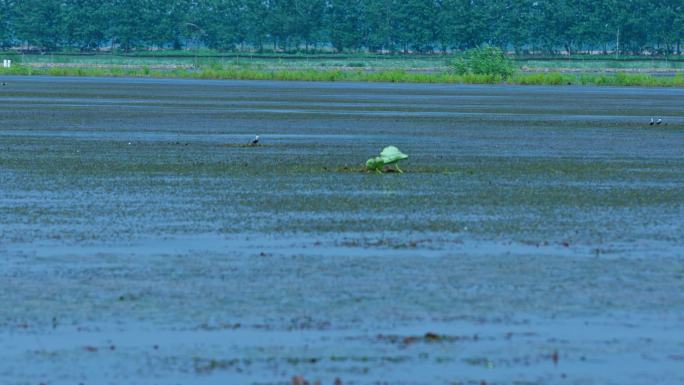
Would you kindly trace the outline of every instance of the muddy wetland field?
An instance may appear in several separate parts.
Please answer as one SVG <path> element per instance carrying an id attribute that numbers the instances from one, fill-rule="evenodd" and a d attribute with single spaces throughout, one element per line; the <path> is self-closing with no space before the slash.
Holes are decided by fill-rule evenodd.
<path id="1" fill-rule="evenodd" d="M 443 384 L 683 384 L 684 376 L 684 89 L 419 85 L 5 77 L 0 96 L 0 385 L 158 384 L 163 385 L 283 384 Z M 410 156 L 401 165 L 405 173 L 363 173 L 363 163 L 391 144 Z M 245 146 L 258 133 L 261 145 Z M 664 119 L 661 125 L 649 126 L 651 117 Z"/>

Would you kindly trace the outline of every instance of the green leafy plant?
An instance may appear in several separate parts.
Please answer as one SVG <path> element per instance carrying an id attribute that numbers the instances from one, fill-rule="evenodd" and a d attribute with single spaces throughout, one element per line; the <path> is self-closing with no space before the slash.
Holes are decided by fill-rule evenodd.
<path id="1" fill-rule="evenodd" d="M 488 75 L 499 76 L 504 79 L 509 77 L 514 73 L 516 68 L 512 60 L 510 60 L 500 48 L 491 46 L 483 46 L 467 50 L 452 62 L 452 68 L 457 74 L 462 75 L 474 74 L 477 75 Z"/>

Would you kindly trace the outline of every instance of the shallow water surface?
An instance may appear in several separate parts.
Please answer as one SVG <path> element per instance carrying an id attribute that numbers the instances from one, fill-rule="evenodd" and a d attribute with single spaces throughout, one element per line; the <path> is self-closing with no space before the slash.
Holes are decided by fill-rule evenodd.
<path id="1" fill-rule="evenodd" d="M 631 384 L 684 382 L 684 250 L 684 89 L 408 85 L 328 83 L 41 78 L 16 78 L 0 91 L 0 379 L 2 384 L 287 384 L 295 374 L 331 385 L 337 377 L 347 384 Z M 392 143 L 411 157 L 402 163 L 405 174 L 362 173 L 364 161 Z M 243 146 L 257 133 L 263 138 L 260 147 Z M 649 127 L 650 117 L 662 117 L 665 125 Z"/>

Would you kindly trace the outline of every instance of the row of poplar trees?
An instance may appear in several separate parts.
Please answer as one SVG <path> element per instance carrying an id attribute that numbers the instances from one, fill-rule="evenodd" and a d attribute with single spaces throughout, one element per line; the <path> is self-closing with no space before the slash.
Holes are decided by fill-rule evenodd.
<path id="1" fill-rule="evenodd" d="M 221 50 L 276 50 L 280 51 L 317 50 L 426 53 L 465 49 L 486 43 L 509 50 L 551 53 L 614 52 L 617 46 L 624 53 L 681 53 L 684 39 L 684 0 L 0 0 L 0 47 L 29 47 L 46 51 L 70 49 L 90 50 L 114 47 L 127 51 L 135 49 L 205 47 Z"/>

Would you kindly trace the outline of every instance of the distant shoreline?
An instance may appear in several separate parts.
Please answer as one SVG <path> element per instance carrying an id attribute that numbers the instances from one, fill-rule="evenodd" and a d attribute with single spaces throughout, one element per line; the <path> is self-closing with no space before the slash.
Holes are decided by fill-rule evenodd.
<path id="1" fill-rule="evenodd" d="M 441 84 L 500 84 L 523 85 L 548 85 L 627 86 L 658 87 L 684 87 L 684 74 L 678 73 L 674 76 L 655 76 L 651 74 L 619 72 L 607 73 L 578 73 L 546 72 L 528 73 L 520 71 L 508 78 L 494 75 L 481 75 L 473 74 L 459 75 L 444 71 L 429 73 L 404 70 L 341 70 L 335 69 L 277 70 L 244 68 L 156 69 L 145 66 L 103 66 L 99 67 L 83 66 L 75 67 L 69 66 L 37 67 L 20 65 L 0 69 L 0 76 L 54 76 L 162 78 L 228 80 L 258 80 L 354 82 Z"/>

